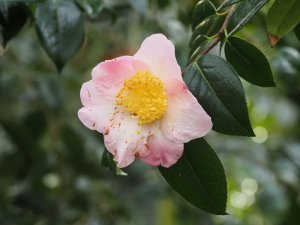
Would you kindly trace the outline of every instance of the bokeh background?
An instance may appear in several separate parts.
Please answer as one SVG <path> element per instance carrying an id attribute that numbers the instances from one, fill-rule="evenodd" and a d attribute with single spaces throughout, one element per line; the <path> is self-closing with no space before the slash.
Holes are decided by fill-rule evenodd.
<path id="1" fill-rule="evenodd" d="M 300 54 L 300 43 L 292 32 L 287 36 L 273 49 L 269 47 L 265 25 L 264 14 L 268 6 L 263 9 L 238 35 L 255 44 L 267 55 L 271 63 L 277 84 L 277 88 L 260 88 L 243 81 L 251 120 L 256 136 L 252 138 L 231 136 L 211 132 L 207 137 L 208 141 L 217 152 L 223 163 L 228 179 L 228 216 L 213 216 L 198 210 L 185 201 L 169 187 L 157 170 L 138 161 L 124 170 L 129 176 L 118 176 L 101 166 L 101 159 L 104 149 L 101 135 L 84 127 L 77 118 L 77 111 L 81 106 L 79 93 L 82 83 L 90 79 L 91 69 L 101 61 L 123 55 L 135 53 L 144 38 L 153 33 L 162 32 L 172 40 L 176 47 L 176 53 L 179 62 L 184 69 L 189 51 L 188 45 L 191 34 L 190 21 L 191 10 L 196 1 L 164 0 L 105 0 L 85 9 L 85 27 L 86 37 L 84 45 L 59 74 L 53 64 L 40 45 L 33 24 L 28 22 L 19 35 L 9 43 L 5 49 L 0 49 L 0 225 L 7 225 L 131 225 L 178 225 L 182 224 L 199 225 L 233 225 L 237 224 L 254 225 L 298 225 L 300 221 Z"/>

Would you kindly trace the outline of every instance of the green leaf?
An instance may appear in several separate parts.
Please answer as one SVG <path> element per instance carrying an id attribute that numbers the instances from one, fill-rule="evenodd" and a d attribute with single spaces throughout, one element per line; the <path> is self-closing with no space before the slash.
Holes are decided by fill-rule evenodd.
<path id="1" fill-rule="evenodd" d="M 227 30 L 228 30 L 228 34 L 231 35 L 237 32 L 238 31 L 247 24 L 250 20 L 268 1 L 269 0 L 244 0 L 237 8 L 234 13 L 233 13 L 229 22 Z"/>
<path id="2" fill-rule="evenodd" d="M 217 11 L 219 11 L 229 6 L 240 2 L 244 0 L 227 0 L 223 1 L 223 2 L 217 9 Z"/>
<path id="3" fill-rule="evenodd" d="M 189 58 L 189 62 L 191 62 L 196 59 L 197 56 L 202 52 L 209 47 L 211 40 L 206 37 L 202 35 L 200 35 L 190 44 L 192 44 L 190 50 Z"/>
<path id="4" fill-rule="evenodd" d="M 191 61 L 199 55 L 204 49 L 208 47 L 210 42 L 214 36 L 218 34 L 223 24 L 225 19 L 225 15 L 221 16 L 217 16 L 215 15 L 207 18 L 201 23 L 196 27 L 192 35 L 192 37 L 190 43 L 190 52 L 189 56 L 190 60 Z"/>
<path id="5" fill-rule="evenodd" d="M 227 186 L 224 170 L 221 162 L 215 152 L 205 140 L 201 138 L 202 139 L 197 139 L 185 144 L 185 149 L 183 154 L 176 164 L 169 168 L 159 167 L 160 172 L 169 184 L 186 200 L 195 206 L 201 209 L 214 214 L 222 215 L 226 214 Z"/>
<path id="6" fill-rule="evenodd" d="M 225 134 L 247 136 L 254 136 L 254 134 L 249 119 L 244 91 L 241 83 L 235 70 L 225 60 L 220 57 L 212 55 L 205 55 L 189 66 L 184 73 L 184 79 L 190 90 L 198 100 L 207 113 L 211 116 L 214 130 Z"/>
<path id="7" fill-rule="evenodd" d="M 204 19 L 212 15 L 215 15 L 216 10 L 214 5 L 211 1 L 207 0 L 200 0 L 196 5 L 193 11 L 192 16 L 192 20 L 191 25 L 193 30 L 195 29 L 197 25 L 203 21 L 203 19 Z"/>
<path id="8" fill-rule="evenodd" d="M 36 24 L 36 29 L 40 42 L 50 58 L 52 59 L 56 66 L 59 72 L 62 69 L 66 62 L 72 58 L 82 45 L 84 40 L 84 36 L 83 19 L 80 11 L 77 7 L 73 1 L 66 0 L 68 1 L 59 0 L 55 1 L 50 0 L 43 3 L 38 4 L 35 14 Z"/>
<path id="9" fill-rule="evenodd" d="M 294 32 L 299 41 L 300 41 L 300 23 L 294 28 Z"/>
<path id="10" fill-rule="evenodd" d="M 115 161 L 113 159 L 113 155 L 106 149 L 105 149 L 102 155 L 101 161 L 101 165 L 107 169 L 111 171 L 117 175 L 123 176 L 127 176 L 127 172 L 126 174 L 124 171 L 117 167 Z"/>
<path id="11" fill-rule="evenodd" d="M 275 0 L 267 14 L 266 18 L 267 28 L 268 29 L 270 42 L 272 46 L 275 46 L 279 39 L 280 39 L 295 27 L 300 21 L 300 1 L 298 0 Z"/>
<path id="12" fill-rule="evenodd" d="M 230 37 L 226 43 L 225 48 L 225 52 L 226 58 L 233 66 L 241 77 L 253 84 L 264 87 L 270 87 L 275 86 L 275 84 L 273 76 L 270 65 L 266 57 L 258 48 L 242 39 L 235 37 Z"/>
<path id="13" fill-rule="evenodd" d="M 207 18 L 195 28 L 192 35 L 191 42 L 195 40 L 199 35 L 202 35 L 207 37 L 211 37 L 217 34 L 220 30 L 224 22 L 225 18 L 225 16 L 224 15 L 218 16 L 214 15 Z"/>
<path id="14" fill-rule="evenodd" d="M 21 3 L 1 3 L 0 6 L 0 30 L 2 35 L 3 43 L 2 42 L 3 47 L 5 47 L 7 43 L 19 33 L 26 22 L 29 16 L 29 11 L 25 4 Z"/>

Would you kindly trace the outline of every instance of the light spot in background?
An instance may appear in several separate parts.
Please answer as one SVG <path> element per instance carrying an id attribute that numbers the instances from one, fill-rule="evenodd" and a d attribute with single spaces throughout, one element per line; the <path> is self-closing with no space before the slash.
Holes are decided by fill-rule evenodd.
<path id="1" fill-rule="evenodd" d="M 247 195 L 251 196 L 255 194 L 257 192 L 258 186 L 256 180 L 255 180 L 251 178 L 247 178 L 243 180 L 241 184 L 241 188 L 242 192 L 246 194 Z"/>
<path id="2" fill-rule="evenodd" d="M 268 131 L 263 127 L 257 126 L 259 127 L 255 127 L 253 130 L 256 136 L 257 137 L 252 137 L 253 141 L 257 143 L 263 143 L 267 140 L 269 135 L 268 136 Z"/>
<path id="3" fill-rule="evenodd" d="M 242 181 L 241 186 L 241 191 L 234 191 L 229 194 L 230 204 L 234 207 L 240 209 L 245 209 L 250 207 L 255 201 L 255 193 L 256 193 L 258 189 L 258 185 L 256 180 L 251 178 L 246 178 Z"/>
<path id="4" fill-rule="evenodd" d="M 57 174 L 53 173 L 50 173 L 46 175 L 43 178 L 43 182 L 47 187 L 52 188 L 57 188 L 55 187 L 59 186 L 60 182 L 60 178 Z"/>
<path id="5" fill-rule="evenodd" d="M 247 198 L 246 194 L 245 194 L 241 192 L 234 191 L 234 193 L 233 191 L 230 197 L 230 202 L 233 207 L 238 208 L 245 208 L 245 207 L 247 204 Z"/>

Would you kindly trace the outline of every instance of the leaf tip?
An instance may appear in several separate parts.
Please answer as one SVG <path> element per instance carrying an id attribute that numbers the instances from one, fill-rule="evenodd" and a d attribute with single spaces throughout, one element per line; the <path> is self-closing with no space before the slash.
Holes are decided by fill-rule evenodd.
<path id="1" fill-rule="evenodd" d="M 65 64 L 59 61 L 56 61 L 54 62 L 58 73 L 61 73 L 63 69 Z"/>
<path id="2" fill-rule="evenodd" d="M 281 39 L 276 36 L 272 34 L 269 34 L 269 41 L 271 45 L 271 47 L 275 47 L 278 42 L 278 41 Z"/>

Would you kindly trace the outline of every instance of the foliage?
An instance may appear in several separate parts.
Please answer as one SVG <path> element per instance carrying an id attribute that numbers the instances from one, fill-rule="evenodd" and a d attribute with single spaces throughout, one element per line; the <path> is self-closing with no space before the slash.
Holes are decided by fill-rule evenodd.
<path id="1" fill-rule="evenodd" d="M 181 224 L 188 221 L 194 224 L 196 219 L 209 224 L 238 224 L 237 218 L 245 224 L 296 224 L 299 220 L 299 150 L 299 127 L 295 126 L 299 121 L 299 97 L 300 67 L 299 46 L 300 8 L 299 1 L 235 0 L 219 1 L 215 0 L 185 1 L 130 1 L 60 0 L 30 1 L 0 1 L 0 28 L 4 52 L 0 59 L 0 183 L 2 187 L 0 193 L 0 224 Z M 183 77 L 191 91 L 212 118 L 215 132 L 204 139 L 195 140 L 186 144 L 184 155 L 177 164 L 168 169 L 162 168 L 158 170 L 175 191 L 194 206 L 215 214 L 229 213 L 234 216 L 215 217 L 200 213 L 187 205 L 171 192 L 155 171 L 138 163 L 122 172 L 116 168 L 111 155 L 104 149 L 102 137 L 81 127 L 75 117 L 79 106 L 79 87 L 87 79 L 91 68 L 103 59 L 131 53 L 146 33 L 164 32 L 176 43 L 178 59 L 183 67 Z M 270 42 L 275 49 L 270 49 L 266 42 L 265 18 Z M 149 219 L 148 205 L 157 217 L 157 222 Z M 261 89 L 254 86 L 267 87 L 275 86 L 276 79 L 277 90 Z M 229 135 L 244 136 L 257 136 L 252 139 L 243 137 L 224 136 L 216 132 Z M 47 56 L 51 59 L 61 75 L 56 73 Z M 37 47 L 38 40 L 47 55 Z M 113 173 L 100 167 L 100 161 L 105 168 L 109 168 Z M 140 209 L 140 202 L 144 202 L 144 210 Z M 116 176 L 112 174 L 123 175 L 129 173 L 127 177 Z M 173 216 L 179 220 L 172 223 Z M 269 134 L 269 141 L 263 140 Z M 227 180 L 224 171 L 221 160 L 224 164 Z M 256 197 L 258 202 L 252 205 Z"/>

